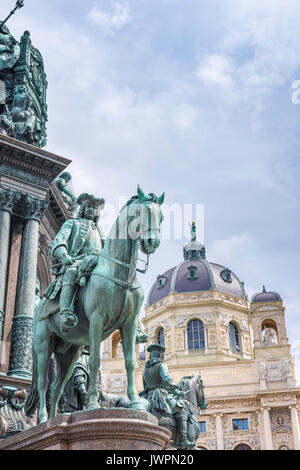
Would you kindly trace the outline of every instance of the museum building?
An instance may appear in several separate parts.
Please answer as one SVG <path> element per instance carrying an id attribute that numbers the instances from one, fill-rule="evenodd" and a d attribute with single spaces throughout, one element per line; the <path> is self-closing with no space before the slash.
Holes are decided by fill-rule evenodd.
<path id="1" fill-rule="evenodd" d="M 158 276 L 149 293 L 142 322 L 149 337 L 148 344 L 157 343 L 166 346 L 166 361 L 171 376 L 177 384 L 183 376 L 201 373 L 209 408 L 200 412 L 199 419 L 201 431 L 197 444 L 198 448 L 209 450 L 277 450 L 300 449 L 300 439 L 298 405 L 300 400 L 300 389 L 296 387 L 294 364 L 286 329 L 284 302 L 278 293 L 263 291 L 254 295 L 249 303 L 243 282 L 229 268 L 207 261 L 205 247 L 193 238 L 184 248 L 184 260 L 177 266 Z M 106 390 L 121 395 L 126 394 L 126 377 L 120 336 L 118 332 L 104 342 L 102 380 Z M 142 374 L 146 358 L 137 346 L 138 365 L 137 380 L 139 391 L 143 389 Z"/>

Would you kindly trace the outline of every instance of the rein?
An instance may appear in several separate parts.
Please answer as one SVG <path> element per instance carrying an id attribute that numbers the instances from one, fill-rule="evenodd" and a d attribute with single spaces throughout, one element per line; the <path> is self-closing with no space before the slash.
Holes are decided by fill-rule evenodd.
<path id="1" fill-rule="evenodd" d="M 141 269 L 136 268 L 136 271 L 140 273 L 145 274 L 149 268 L 149 264 L 150 254 L 147 254 L 147 261 L 141 260 L 143 259 L 138 258 L 138 249 L 136 252 L 136 256 L 132 256 L 133 260 L 132 260 L 131 264 L 126 263 L 114 258 L 107 255 L 102 252 L 99 253 L 99 255 L 107 260 L 127 269 L 130 270 L 133 268 L 133 263 L 137 263 L 137 261 L 142 261 L 145 265 L 145 269 L 141 270 Z M 115 278 L 107 274 L 91 273 L 91 276 L 99 276 L 103 278 L 107 279 L 113 282 L 117 285 L 125 289 L 134 290 L 140 287 L 134 287 L 130 282 L 126 282 Z"/>

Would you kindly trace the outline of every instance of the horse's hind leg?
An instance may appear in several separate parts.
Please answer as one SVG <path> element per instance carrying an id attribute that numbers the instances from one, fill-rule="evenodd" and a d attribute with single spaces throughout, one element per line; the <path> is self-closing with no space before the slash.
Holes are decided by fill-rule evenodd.
<path id="1" fill-rule="evenodd" d="M 89 331 L 90 341 L 90 357 L 89 362 L 90 376 L 90 380 L 88 390 L 89 400 L 88 409 L 96 409 L 100 408 L 97 387 L 97 379 L 101 363 L 100 354 L 101 345 L 103 330 L 103 317 L 96 311 L 92 316 L 90 320 L 90 327 Z"/>
<path id="2" fill-rule="evenodd" d="M 56 417 L 58 404 L 64 390 L 65 385 L 71 377 L 73 372 L 73 367 L 80 356 L 83 349 L 82 345 L 80 347 L 73 345 L 66 352 L 62 353 L 55 353 L 55 357 L 57 365 L 57 374 L 55 379 L 51 386 L 51 399 L 50 414 L 50 418 Z"/>
<path id="3" fill-rule="evenodd" d="M 38 380 L 37 380 L 39 400 L 40 403 L 39 408 L 39 422 L 42 423 L 48 421 L 48 416 L 46 404 L 46 394 L 49 363 L 52 352 L 51 347 L 51 342 L 49 338 L 45 339 L 45 337 L 40 342 L 38 338 L 35 346 L 35 350 L 37 362 L 37 370 Z"/>

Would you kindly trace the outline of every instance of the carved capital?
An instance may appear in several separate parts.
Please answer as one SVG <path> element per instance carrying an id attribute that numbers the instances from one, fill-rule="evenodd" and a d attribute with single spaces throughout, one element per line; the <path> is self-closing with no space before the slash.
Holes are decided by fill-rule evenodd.
<path id="1" fill-rule="evenodd" d="M 298 410 L 298 405 L 294 404 L 290 405 L 289 408 L 290 410 L 294 409 Z"/>
<path id="2" fill-rule="evenodd" d="M 25 219 L 31 219 L 40 222 L 45 210 L 48 206 L 49 205 L 48 201 L 42 200 L 36 197 L 30 196 L 31 195 L 26 195 L 25 206 Z"/>
<path id="3" fill-rule="evenodd" d="M 266 411 L 270 412 L 271 408 L 267 406 L 263 406 L 261 409 L 262 414 L 264 411 Z"/>
<path id="4" fill-rule="evenodd" d="M 22 195 L 21 192 L 12 190 L 13 189 L 0 187 L 0 210 L 6 211 L 12 213 L 13 209 L 16 204 L 21 198 Z"/>

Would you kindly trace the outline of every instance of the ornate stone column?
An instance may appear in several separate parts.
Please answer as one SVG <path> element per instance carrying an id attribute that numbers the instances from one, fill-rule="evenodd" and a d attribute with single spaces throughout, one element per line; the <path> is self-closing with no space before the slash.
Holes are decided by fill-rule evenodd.
<path id="1" fill-rule="evenodd" d="M 38 246 L 39 224 L 44 212 L 48 205 L 46 201 L 27 195 L 25 205 L 26 213 L 24 217 L 24 225 L 19 274 L 16 306 L 12 329 L 12 339 L 10 357 L 9 371 L 8 375 L 27 377 L 31 377 L 32 361 L 32 322 L 34 311 L 35 291 L 37 264 Z"/>
<path id="2" fill-rule="evenodd" d="M 217 446 L 217 450 L 224 450 L 224 442 L 223 429 L 222 418 L 223 414 L 221 413 L 214 415 L 216 420 L 216 430 Z"/>
<path id="3" fill-rule="evenodd" d="M 297 409 L 299 408 L 295 405 L 291 405 L 289 408 L 291 411 L 291 420 L 293 433 L 294 443 L 294 450 L 300 450 L 300 434 L 299 421 Z"/>
<path id="4" fill-rule="evenodd" d="M 262 408 L 263 419 L 264 433 L 265 446 L 265 450 L 273 450 L 273 443 L 271 427 L 270 419 L 270 415 L 269 413 L 270 409 L 269 407 L 266 407 Z"/>
<path id="5" fill-rule="evenodd" d="M 15 205 L 21 199 L 21 193 L 7 188 L 0 187 L 0 342 L 2 338 L 4 318 L 5 294 L 6 290 L 7 274 L 9 250 L 10 229 L 11 221 L 11 214 Z"/>

